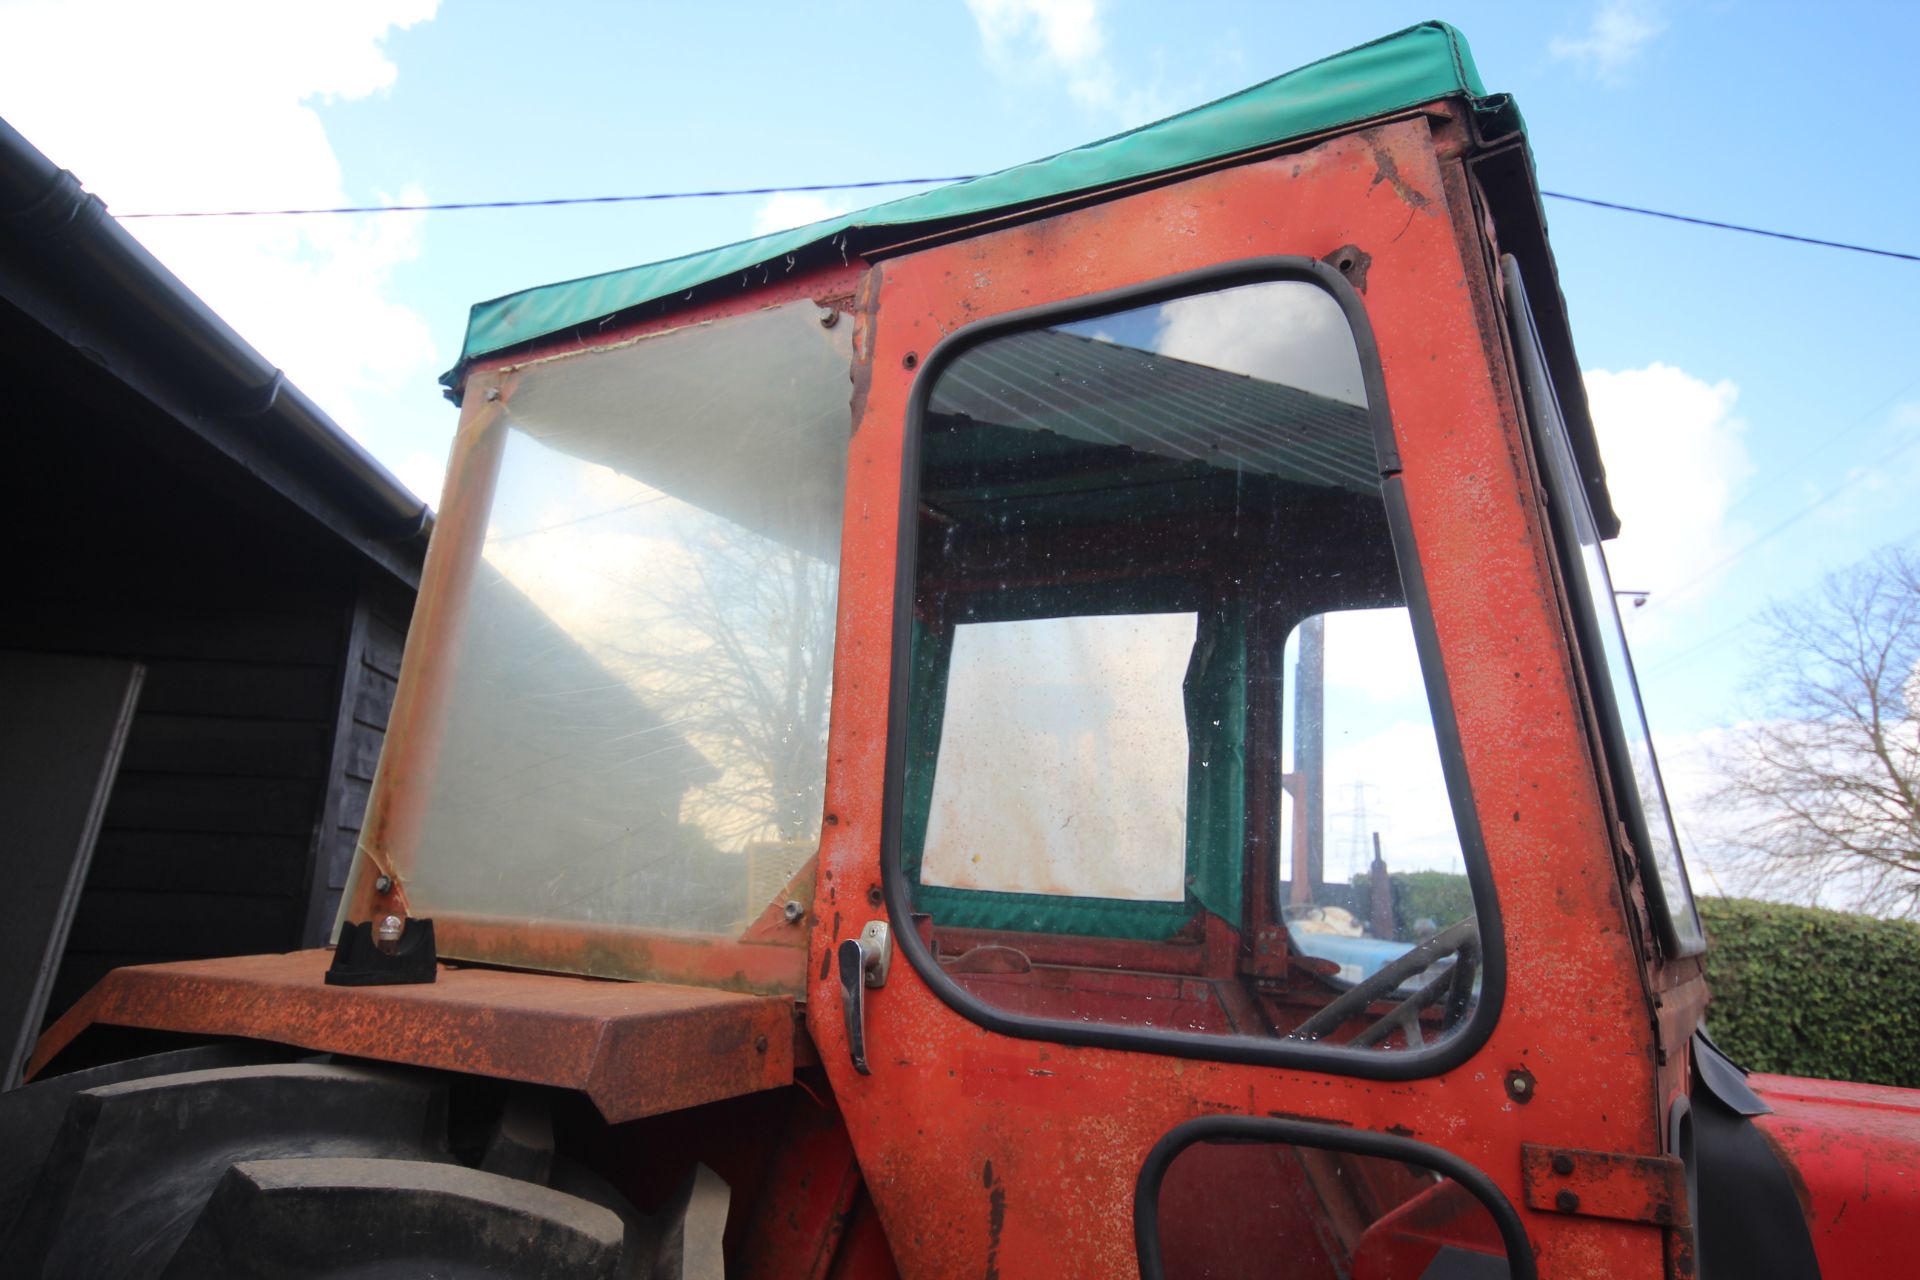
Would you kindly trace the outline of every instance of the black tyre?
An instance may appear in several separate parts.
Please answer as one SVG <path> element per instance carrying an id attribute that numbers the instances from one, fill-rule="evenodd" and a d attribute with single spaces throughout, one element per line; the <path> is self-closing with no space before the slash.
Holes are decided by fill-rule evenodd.
<path id="1" fill-rule="evenodd" d="M 138 1075 L 139 1063 L 122 1070 L 129 1078 L 77 1089 L 56 1079 L 0 1097 L 0 1132 L 9 1111 L 44 1114 L 63 1091 L 66 1110 L 0 1254 L 0 1275 L 78 1280 L 274 1277 L 532 1277 L 556 1275 L 626 1278 L 652 1276 L 665 1231 L 606 1190 L 587 1197 L 545 1184 L 566 1160 L 550 1158 L 501 1162 L 501 1172 L 470 1168 L 452 1159 L 446 1145 L 448 1090 L 444 1076 L 384 1067 L 303 1061 Z M 518 1151 L 541 1141 L 542 1113 L 529 1139 L 524 1115 L 512 1140 Z"/>

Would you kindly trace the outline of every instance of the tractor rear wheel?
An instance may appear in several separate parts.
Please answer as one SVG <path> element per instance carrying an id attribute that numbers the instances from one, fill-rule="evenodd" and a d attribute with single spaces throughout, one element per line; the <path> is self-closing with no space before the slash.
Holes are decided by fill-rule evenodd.
<path id="1" fill-rule="evenodd" d="M 526 1159 L 526 1120 L 514 1141 L 493 1148 L 522 1155 L 470 1169 L 447 1151 L 448 1079 L 427 1072 L 311 1060 L 247 1065 L 143 1075 L 130 1063 L 119 1081 L 67 1092 L 65 1114 L 0 1253 L 0 1274 L 79 1280 L 285 1277 L 340 1278 L 592 1276 L 620 1280 L 654 1277 L 659 1263 L 677 1272 L 678 1228 L 645 1219 L 593 1174 L 552 1155 L 550 1129 L 546 1159 Z M 9 1109 L 34 1108 L 38 1089 L 57 1102 L 61 1079 L 0 1095 L 0 1131 Z"/>

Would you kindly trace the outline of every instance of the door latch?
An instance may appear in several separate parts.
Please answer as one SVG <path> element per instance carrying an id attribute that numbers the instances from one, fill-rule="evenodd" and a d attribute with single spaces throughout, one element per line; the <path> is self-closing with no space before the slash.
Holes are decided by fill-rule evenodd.
<path id="1" fill-rule="evenodd" d="M 838 963 L 848 1048 L 856 1071 L 863 1075 L 871 1074 L 864 1041 L 864 990 L 869 987 L 879 988 L 885 984 L 890 966 L 892 946 L 889 926 L 883 921 L 870 921 L 863 928 L 859 937 L 842 940 L 838 948 Z"/>

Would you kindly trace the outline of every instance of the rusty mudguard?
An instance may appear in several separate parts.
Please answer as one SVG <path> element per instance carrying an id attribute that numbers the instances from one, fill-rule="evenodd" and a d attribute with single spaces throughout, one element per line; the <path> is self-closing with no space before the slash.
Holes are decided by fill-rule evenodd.
<path id="1" fill-rule="evenodd" d="M 1913 1261 L 1915 1223 L 1920 1223 L 1920 1090 L 1855 1083 L 1754 1074 L 1746 1082 L 1770 1110 L 1753 1121 L 1788 1170 L 1806 1219 L 1822 1277 L 1837 1278 L 1909 1274 Z"/>
<path id="2" fill-rule="evenodd" d="M 27 1068 L 30 1079 L 86 1029 L 96 1024 L 268 1041 L 324 1052 L 569 1089 L 585 1094 L 612 1124 L 787 1085 L 792 1081 L 796 1054 L 810 1051 L 792 999 L 660 983 L 627 982 L 444 965 L 432 985 L 341 987 L 324 983 L 330 950 L 125 967 L 111 973 L 44 1033 Z"/>

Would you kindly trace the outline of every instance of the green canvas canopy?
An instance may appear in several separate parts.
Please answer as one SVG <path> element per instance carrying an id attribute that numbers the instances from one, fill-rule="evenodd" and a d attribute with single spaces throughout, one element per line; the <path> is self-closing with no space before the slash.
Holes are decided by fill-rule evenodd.
<path id="1" fill-rule="evenodd" d="M 1486 97 L 1465 39 L 1445 22 L 1426 22 L 1284 74 L 1207 105 L 1057 155 L 813 224 L 669 260 L 525 290 L 473 306 L 460 363 L 442 379 L 452 387 L 470 361 L 759 267 L 790 269 L 789 257 L 829 244 L 848 250 L 852 235 L 868 228 L 906 229 L 1025 207 L 1233 155 L 1449 97 L 1464 96 L 1486 111 L 1500 113 L 1511 128 L 1520 124 L 1509 99 Z"/>

